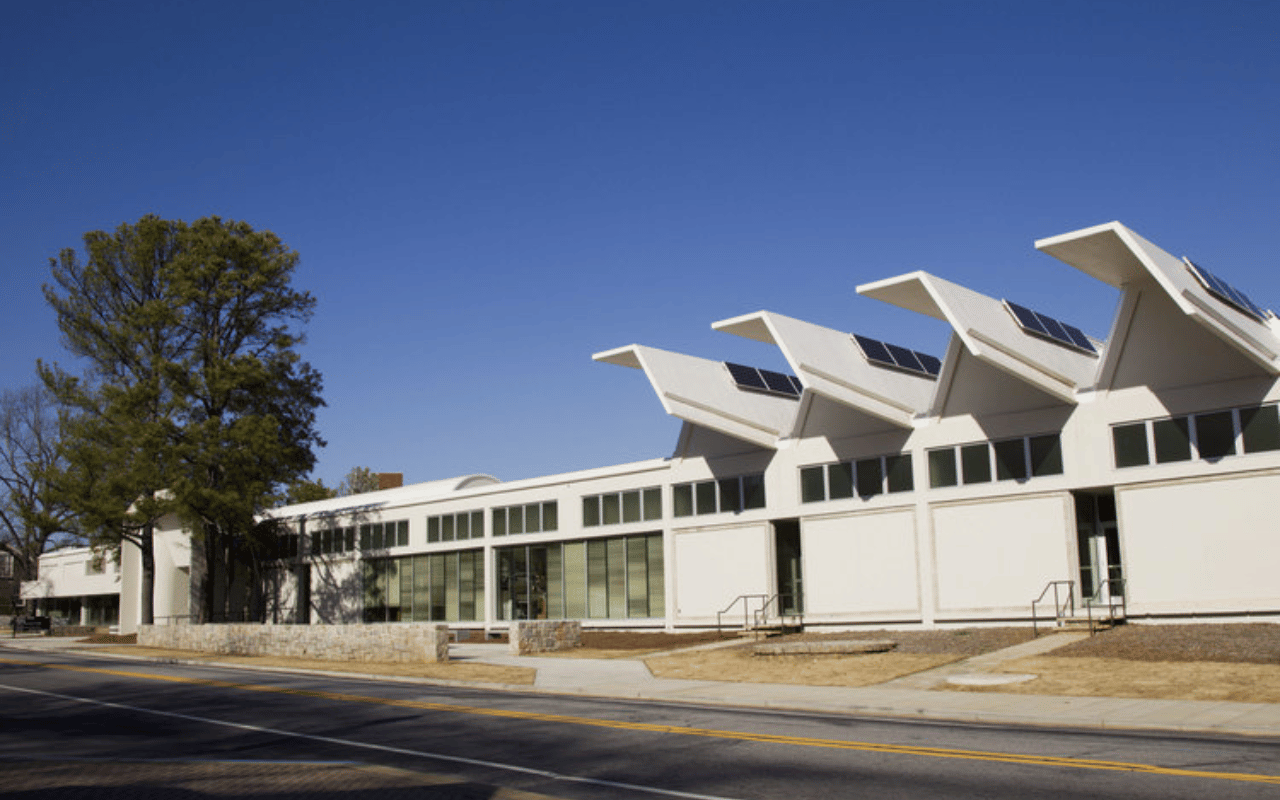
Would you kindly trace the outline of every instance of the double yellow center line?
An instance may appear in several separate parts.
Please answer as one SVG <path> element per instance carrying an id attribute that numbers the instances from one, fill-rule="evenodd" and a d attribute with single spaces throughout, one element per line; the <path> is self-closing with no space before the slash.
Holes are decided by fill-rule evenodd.
<path id="1" fill-rule="evenodd" d="M 440 712 L 660 734 L 692 736 L 769 744 L 922 757 L 958 759 L 1034 766 L 1129 772 L 1148 775 L 1219 780 L 1280 785 L 1280 776 L 1185 769 L 1115 761 L 865 742 L 721 730 L 487 708 L 454 704 L 262 685 L 65 664 L 0 658 L 0 664 L 27 666 L 242 691 L 265 692 L 326 700 Z"/>

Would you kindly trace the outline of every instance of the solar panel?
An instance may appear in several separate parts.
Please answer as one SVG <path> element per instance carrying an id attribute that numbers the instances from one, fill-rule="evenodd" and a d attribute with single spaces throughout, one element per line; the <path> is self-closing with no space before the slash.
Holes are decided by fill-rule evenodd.
<path id="1" fill-rule="evenodd" d="M 798 394 L 794 386 L 792 385 L 790 376 L 780 373 L 762 369 L 759 372 L 768 388 L 772 391 L 780 394 L 793 395 Z"/>
<path id="2" fill-rule="evenodd" d="M 1004 304 L 1021 327 L 1028 332 L 1051 340 L 1071 348 L 1094 354 L 1098 352 L 1091 341 L 1080 329 L 1007 300 Z"/>
<path id="3" fill-rule="evenodd" d="M 900 346 L 887 343 L 857 334 L 852 335 L 868 361 L 878 365 L 895 368 L 919 375 L 935 377 L 939 374 L 941 366 L 940 360 L 930 355 L 911 350 Z"/>
<path id="4" fill-rule="evenodd" d="M 802 384 L 795 376 L 728 362 L 724 362 L 737 386 L 741 389 L 779 395 L 791 398 L 798 398 L 803 390 Z"/>
<path id="5" fill-rule="evenodd" d="M 726 366 L 739 387 L 752 389 L 767 390 L 766 384 L 756 368 L 733 363 L 726 362 Z"/>
<path id="6" fill-rule="evenodd" d="M 1197 265 L 1188 258 L 1184 257 L 1184 262 L 1193 274 L 1208 291 L 1219 300 L 1260 322 L 1264 322 L 1267 316 L 1267 311 L 1255 303 L 1244 293 L 1220 277 Z"/>

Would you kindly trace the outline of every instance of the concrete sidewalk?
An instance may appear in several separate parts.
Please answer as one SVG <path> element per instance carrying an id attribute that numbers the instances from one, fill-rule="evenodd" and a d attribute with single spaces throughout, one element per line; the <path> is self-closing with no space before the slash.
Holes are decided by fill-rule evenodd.
<path id="1" fill-rule="evenodd" d="M 1280 737 L 1280 704 L 1201 701 L 1070 697 L 924 689 L 958 675 L 993 672 L 1001 662 L 1052 649 L 1074 639 L 1068 633 L 1065 639 L 1048 637 L 871 687 L 838 687 L 664 679 L 654 677 L 640 659 L 600 659 L 518 656 L 510 655 L 506 644 L 456 643 L 450 646 L 450 659 L 536 669 L 535 686 L 501 687 L 510 690 L 671 702 L 907 718 L 1091 728 L 1189 732 Z M 0 648 L 94 650 L 93 646 L 47 637 L 0 639 Z M 290 669 L 350 678 L 359 674 Z M 218 662 L 192 661 L 202 666 L 218 666 Z M 103 651 L 98 654 L 139 659 Z M 398 679 L 440 683 L 426 679 Z"/>

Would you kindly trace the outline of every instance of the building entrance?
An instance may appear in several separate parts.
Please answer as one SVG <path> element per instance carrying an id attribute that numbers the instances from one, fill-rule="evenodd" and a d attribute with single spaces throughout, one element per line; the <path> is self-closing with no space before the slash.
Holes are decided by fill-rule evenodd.
<path id="1" fill-rule="evenodd" d="M 1123 598 L 1125 593 L 1115 496 L 1112 490 L 1096 492 L 1078 492 L 1074 493 L 1082 601 L 1087 604 L 1093 601 L 1104 605 L 1112 598 Z"/>
<path id="2" fill-rule="evenodd" d="M 776 589 L 779 596 L 779 610 L 781 614 L 788 615 L 802 614 L 804 610 L 800 528 L 798 520 L 777 520 L 773 523 L 775 546 L 776 576 Z"/>

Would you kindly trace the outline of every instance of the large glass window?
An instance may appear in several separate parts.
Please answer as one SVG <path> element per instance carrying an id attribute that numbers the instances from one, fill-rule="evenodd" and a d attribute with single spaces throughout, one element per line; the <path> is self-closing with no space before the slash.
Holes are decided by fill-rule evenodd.
<path id="1" fill-rule="evenodd" d="M 655 533 L 641 535 L 503 548 L 497 550 L 499 619 L 611 619 L 664 617 L 662 535 Z"/>
<path id="2" fill-rule="evenodd" d="M 483 551 L 477 549 L 394 558 L 366 559 L 363 563 L 364 595 L 364 621 L 369 622 L 425 621 L 442 622 L 467 622 L 483 620 L 484 574 Z"/>

